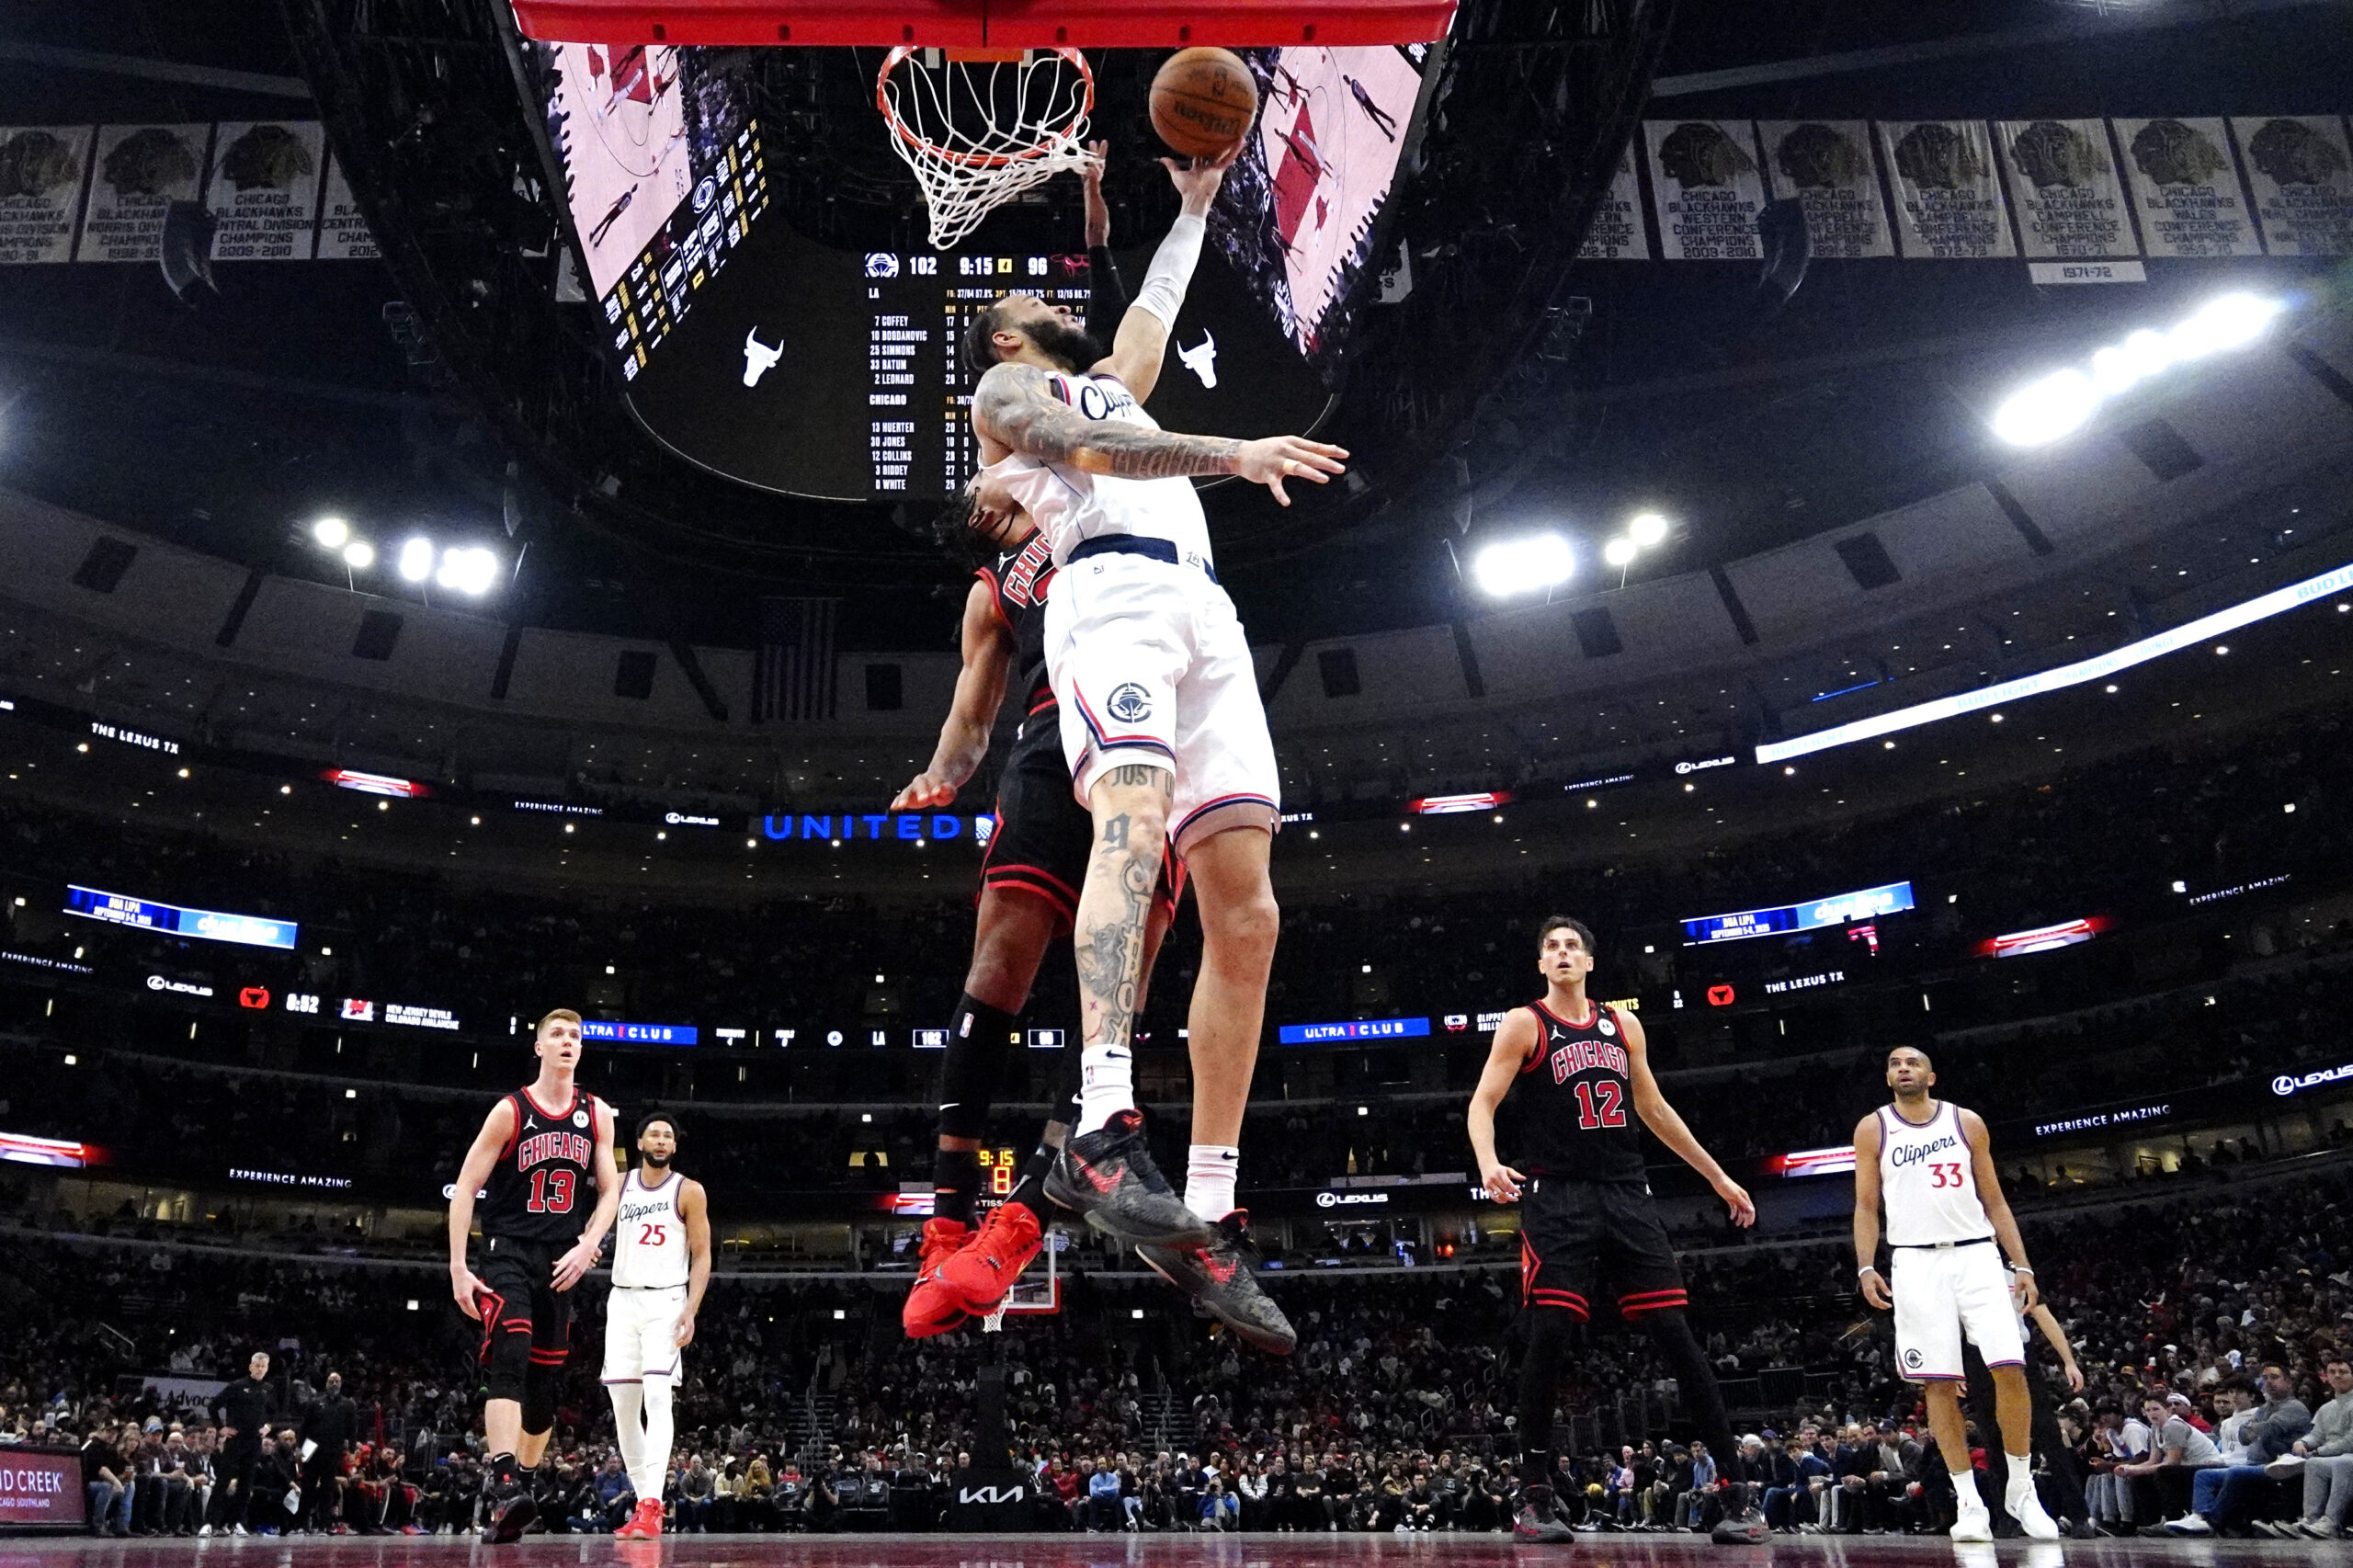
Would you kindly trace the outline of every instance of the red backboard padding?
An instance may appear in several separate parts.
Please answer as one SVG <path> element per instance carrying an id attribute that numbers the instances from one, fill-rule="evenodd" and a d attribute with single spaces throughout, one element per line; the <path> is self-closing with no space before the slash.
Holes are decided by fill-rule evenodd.
<path id="1" fill-rule="evenodd" d="M 545 41 L 725 45 L 982 47 L 1176 48 L 1189 45 L 1370 45 L 1432 41 L 1446 35 L 1457 0 L 1185 0 L 1172 5 L 1137 0 L 832 0 L 824 5 L 767 0 L 513 0 L 523 34 Z"/>

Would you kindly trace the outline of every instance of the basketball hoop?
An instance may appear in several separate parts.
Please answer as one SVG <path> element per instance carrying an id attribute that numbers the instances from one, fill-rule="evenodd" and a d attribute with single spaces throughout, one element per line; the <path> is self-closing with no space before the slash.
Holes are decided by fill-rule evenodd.
<path id="1" fill-rule="evenodd" d="M 919 181 L 929 213 L 929 241 L 934 250 L 948 250 L 966 237 L 994 209 L 1062 173 L 1084 168 L 1088 159 L 1083 143 L 1095 98 L 1091 71 L 1078 49 L 1005 52 L 919 51 L 904 45 L 890 51 L 878 77 L 877 106 L 892 133 L 893 146 Z"/>
<path id="2" fill-rule="evenodd" d="M 1049 1229 L 1040 1255 L 1012 1284 L 995 1310 L 983 1317 L 983 1333 L 1001 1333 L 1007 1313 L 1021 1315 L 1048 1315 L 1060 1312 L 1058 1255 L 1067 1244 L 1067 1237 L 1057 1230 Z"/>

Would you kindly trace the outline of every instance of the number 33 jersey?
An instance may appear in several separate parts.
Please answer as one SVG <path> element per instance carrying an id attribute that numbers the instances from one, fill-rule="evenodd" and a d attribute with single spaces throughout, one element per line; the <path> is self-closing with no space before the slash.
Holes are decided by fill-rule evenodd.
<path id="1" fill-rule="evenodd" d="M 526 1087 L 507 1096 L 515 1116 L 514 1129 L 489 1178 L 479 1213 L 484 1236 L 566 1243 L 575 1242 L 595 1207 L 597 1191 L 593 1165 L 597 1142 L 595 1097 L 575 1086 L 570 1102 L 558 1110 L 541 1107 Z"/>
<path id="2" fill-rule="evenodd" d="M 1529 1005 L 1543 1032 L 1540 1047 L 1524 1062 L 1509 1096 L 1517 1120 L 1513 1163 L 1526 1173 L 1568 1180 L 1643 1184 L 1645 1176 L 1641 1134 L 1633 1114 L 1631 1064 L 1621 1021 L 1614 1009 L 1590 1001 L 1584 1022 L 1563 1018 L 1540 1002 Z"/>
<path id="3" fill-rule="evenodd" d="M 1888 1244 L 1898 1248 L 1985 1240 L 1994 1234 L 1973 1176 L 1973 1156 L 1962 1131 L 1960 1108 L 1946 1100 L 1925 1123 L 1913 1124 L 1892 1106 L 1880 1107 L 1881 1140 L 1880 1172 Z"/>

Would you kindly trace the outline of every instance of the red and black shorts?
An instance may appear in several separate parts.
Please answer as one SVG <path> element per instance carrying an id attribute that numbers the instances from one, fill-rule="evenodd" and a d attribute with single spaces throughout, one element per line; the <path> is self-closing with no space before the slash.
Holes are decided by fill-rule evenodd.
<path id="1" fill-rule="evenodd" d="M 1676 1256 L 1645 1184 L 1582 1181 L 1540 1176 L 1530 1177 L 1522 1200 L 1522 1269 L 1523 1306 L 1562 1309 L 1589 1320 L 1595 1290 L 1604 1284 L 1613 1290 L 1620 1314 L 1631 1321 L 1648 1312 L 1688 1305 L 1688 1297 Z"/>
<path id="2" fill-rule="evenodd" d="M 1054 912 L 1058 934 L 1071 928 L 1093 847 L 1094 829 L 1090 812 L 1075 801 L 1058 731 L 1057 706 L 1050 696 L 1026 717 L 999 784 L 996 824 L 982 869 L 983 889 L 1017 892 L 1043 899 Z M 1183 884 L 1182 862 L 1166 853 L 1157 897 L 1173 911 Z"/>
<path id="3" fill-rule="evenodd" d="M 481 1316 L 480 1360 L 488 1365 L 502 1335 L 517 1334 L 529 1335 L 531 1364 L 561 1367 L 568 1357 L 572 1314 L 572 1295 L 555 1290 L 552 1278 L 554 1262 L 570 1247 L 563 1244 L 498 1235 L 488 1240 L 476 1276 L 482 1287 L 476 1301 Z"/>

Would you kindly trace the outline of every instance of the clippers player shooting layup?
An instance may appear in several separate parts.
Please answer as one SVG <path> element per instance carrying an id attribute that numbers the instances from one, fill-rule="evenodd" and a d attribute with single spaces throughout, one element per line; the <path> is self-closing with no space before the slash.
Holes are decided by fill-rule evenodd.
<path id="1" fill-rule="evenodd" d="M 449 1210 L 449 1263 L 454 1298 L 468 1316 L 480 1320 L 488 1392 L 483 1416 L 490 1492 L 496 1502 L 488 1539 L 514 1541 L 537 1516 L 530 1479 L 551 1437 L 559 1378 L 570 1346 L 571 1290 L 597 1262 L 619 1202 L 621 1184 L 613 1161 L 613 1112 L 574 1083 L 582 1049 L 579 1016 L 558 1008 L 539 1021 L 534 1047 L 540 1067 L 535 1082 L 494 1103 L 456 1176 Z M 479 1191 L 486 1191 L 480 1212 L 485 1239 L 479 1277 L 467 1267 L 467 1248 Z"/>
<path id="2" fill-rule="evenodd" d="M 613 1407 L 619 1449 L 638 1503 L 632 1517 L 614 1532 L 620 1539 L 654 1539 L 663 1532 L 663 1485 L 667 1477 L 674 1430 L 673 1395 L 710 1270 L 710 1233 L 704 1188 L 671 1168 L 677 1146 L 676 1123 L 657 1110 L 640 1119 L 634 1138 L 642 1161 L 620 1184 L 611 1291 L 608 1299 L 603 1380 Z"/>
<path id="3" fill-rule="evenodd" d="M 996 828 L 983 863 L 972 960 L 942 1056 L 933 1215 L 924 1227 L 917 1277 L 903 1307 L 903 1327 L 911 1338 L 941 1334 L 994 1311 L 1040 1247 L 1045 1219 L 1043 1178 L 1075 1118 L 1079 1051 L 1069 1045 L 1052 1089 L 1045 1131 L 1008 1199 L 973 1229 L 980 1176 L 977 1153 L 1017 1022 L 1049 943 L 1070 930 L 1094 839 L 1091 817 L 1073 796 L 1044 652 L 1045 604 L 1054 570 L 1048 540 L 995 485 L 983 483 L 941 514 L 936 528 L 942 546 L 961 557 L 996 545 L 968 594 L 961 632 L 962 663 L 951 707 L 929 765 L 892 801 L 892 811 L 937 810 L 950 804 L 984 759 L 1010 674 L 1019 674 L 1023 719 L 999 785 Z M 1126 305 L 1108 245 L 1109 216 L 1100 194 L 1103 143 L 1083 173 L 1092 284 L 1089 321 L 1114 320 Z M 1144 934 L 1140 990 L 1175 912 L 1182 871 L 1166 857 Z M 1198 1244 L 1206 1229 L 1174 1196 L 1154 1195 L 1164 1214 L 1158 1230 L 1133 1240 Z"/>
<path id="4" fill-rule="evenodd" d="M 1067 315 L 1032 296 L 1008 295 L 974 317 L 965 352 L 981 375 L 972 412 L 983 460 L 1048 540 L 1058 572 L 1047 615 L 1046 649 L 1074 793 L 1091 811 L 1096 846 L 1079 900 L 1074 941 L 1083 1013 L 1082 1120 L 1048 1177 L 1049 1195 L 1116 1235 L 1135 1233 L 1146 1196 L 1165 1188 L 1149 1162 L 1132 1090 L 1131 1041 L 1145 928 L 1165 846 L 1172 844 L 1196 886 L 1205 949 L 1188 1018 L 1195 1100 L 1185 1206 L 1211 1227 L 1206 1244 L 1140 1246 L 1140 1256 L 1255 1345 L 1287 1353 L 1294 1335 L 1246 1267 L 1246 1216 L 1233 1207 L 1241 1130 L 1279 922 L 1267 870 L 1279 783 L 1248 646 L 1231 602 L 1216 579 L 1204 513 L 1188 476 L 1237 474 L 1269 486 L 1285 505 L 1287 480 L 1323 482 L 1342 470 L 1341 449 L 1290 437 L 1245 441 L 1166 434 L 1143 412 L 1203 240 L 1205 214 L 1224 176 L 1222 162 L 1185 169 L 1167 164 L 1183 204 L 1106 357 Z"/>
<path id="5" fill-rule="evenodd" d="M 2031 1471 L 2031 1412 L 2019 1315 L 2038 1303 L 2033 1273 L 1991 1158 L 1988 1129 L 1977 1114 L 1930 1097 L 1937 1078 L 1927 1054 L 1915 1047 L 1897 1047 L 1888 1055 L 1886 1077 L 1895 1098 L 1857 1126 L 1854 1239 L 1861 1293 L 1871 1307 L 1894 1310 L 1898 1370 L 1904 1380 L 1926 1384 L 1930 1427 L 1957 1490 L 1957 1517 L 1949 1539 L 1982 1542 L 1993 1540 L 1990 1515 L 1975 1486 L 1960 1400 L 1963 1386 L 1962 1336 L 1979 1347 L 1995 1386 L 1996 1417 L 2006 1458 L 2006 1507 L 2030 1539 L 2058 1540 L 2061 1532 L 2036 1498 Z M 1884 1279 L 1876 1266 L 1882 1200 L 1893 1277 Z M 2014 1306 L 1996 1239 L 2018 1276 L 2022 1300 Z"/>
<path id="6" fill-rule="evenodd" d="M 1676 1255 L 1652 1204 L 1636 1118 L 1711 1184 L 1740 1227 L 1753 1224 L 1756 1211 L 1748 1194 L 1724 1173 L 1663 1096 L 1647 1063 L 1645 1035 L 1636 1018 L 1589 1000 L 1586 980 L 1594 966 L 1594 939 L 1588 927 L 1566 915 L 1552 915 L 1539 926 L 1539 969 L 1548 983 L 1545 999 L 1506 1015 L 1467 1112 L 1468 1131 L 1487 1195 L 1499 1203 L 1529 1199 L 1522 1221 L 1523 1307 L 1532 1320 L 1519 1389 L 1519 1424 L 1527 1495 L 1513 1531 L 1524 1542 L 1564 1541 L 1571 1533 L 1553 1513 L 1552 1427 L 1560 1368 L 1576 1329 L 1590 1319 L 1590 1295 L 1603 1280 L 1615 1290 L 1620 1316 L 1643 1323 L 1673 1368 L 1688 1407 L 1731 1487 L 1715 1540 L 1753 1545 L 1769 1538 L 1740 1471 L 1741 1460 L 1715 1376 L 1686 1318 L 1688 1300 Z M 1507 1094 L 1514 1095 L 1525 1174 L 1497 1158 L 1495 1113 Z"/>

